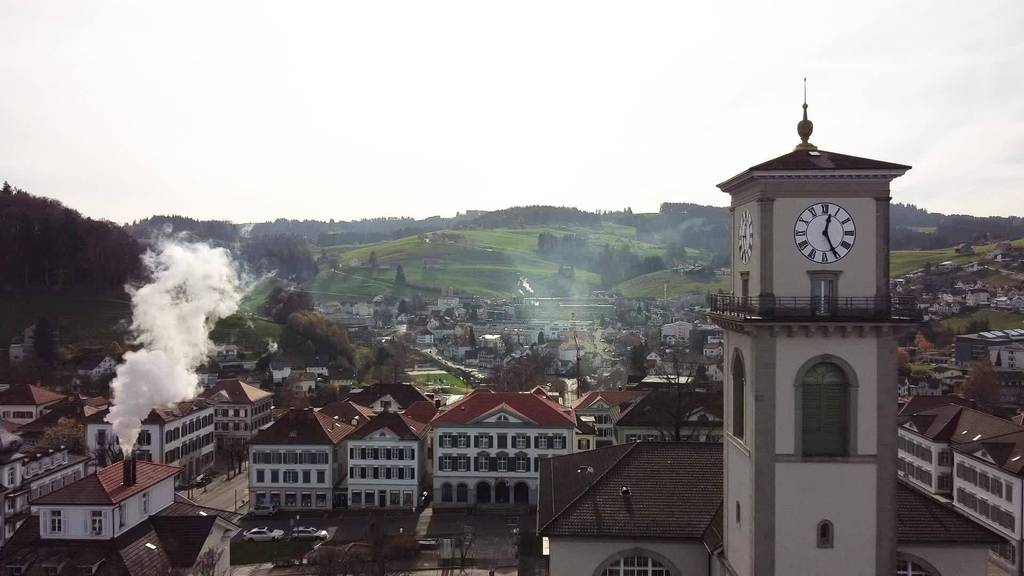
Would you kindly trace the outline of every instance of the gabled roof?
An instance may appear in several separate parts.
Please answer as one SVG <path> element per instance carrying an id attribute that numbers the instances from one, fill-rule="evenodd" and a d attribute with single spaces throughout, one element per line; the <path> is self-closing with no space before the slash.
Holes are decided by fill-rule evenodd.
<path id="1" fill-rule="evenodd" d="M 0 393 L 0 405 L 39 406 L 63 400 L 67 398 L 67 396 L 42 387 L 28 384 L 13 384 L 7 389 Z"/>
<path id="2" fill-rule="evenodd" d="M 896 499 L 897 539 L 899 543 L 995 544 L 1004 541 L 1001 537 L 955 511 L 951 506 L 937 501 L 909 487 L 901 481 L 897 481 Z"/>
<path id="3" fill-rule="evenodd" d="M 290 409 L 278 419 L 269 427 L 260 431 L 249 443 L 255 445 L 322 444 L 335 445 L 345 439 L 355 428 L 349 423 L 334 419 L 326 414 L 308 409 Z"/>
<path id="4" fill-rule="evenodd" d="M 540 426 L 575 427 L 575 421 L 570 411 L 564 410 L 556 403 L 544 397 L 532 393 L 504 392 L 492 392 L 488 390 L 474 390 L 435 417 L 432 424 L 470 424 L 504 407 L 514 414 L 519 415 Z"/>
<path id="5" fill-rule="evenodd" d="M 611 407 L 632 401 L 646 394 L 647 390 L 596 390 L 587 393 L 582 397 L 577 400 L 573 407 L 576 410 L 584 410 L 595 404 L 598 400 L 602 400 Z"/>
<path id="6" fill-rule="evenodd" d="M 351 433 L 347 439 L 360 439 L 365 438 L 372 433 L 384 429 L 389 430 L 401 439 L 406 440 L 421 440 L 427 432 L 428 427 L 426 423 L 417 422 L 400 414 L 393 412 L 382 412 L 372 417 L 368 422 Z"/>
<path id="7" fill-rule="evenodd" d="M 421 391 L 411 384 L 393 383 L 377 383 L 364 388 L 360 391 L 349 396 L 346 400 L 368 407 L 378 400 L 389 395 L 397 404 L 397 409 L 406 409 L 415 402 L 428 400 Z"/>
<path id="8" fill-rule="evenodd" d="M 541 501 L 538 506 L 540 532 L 543 536 L 701 539 L 722 504 L 722 448 L 721 444 L 639 442 L 608 447 L 541 460 Z"/>
<path id="9" fill-rule="evenodd" d="M 153 408 L 143 421 L 143 424 L 166 424 L 188 416 L 195 412 L 209 408 L 214 404 L 203 398 L 195 398 L 197 399 L 180 402 L 170 407 Z M 109 412 L 109 408 L 97 411 L 85 417 L 83 421 L 88 424 L 97 424 L 106 422 L 106 417 Z"/>
<path id="10" fill-rule="evenodd" d="M 373 410 L 367 407 L 346 400 L 342 401 L 334 401 L 322 407 L 319 411 L 320 413 L 350 424 L 354 421 L 356 427 L 366 423 L 374 414 Z"/>
<path id="11" fill-rule="evenodd" d="M 640 397 L 622 409 L 615 421 L 615 426 L 650 427 L 663 427 L 673 424 L 676 419 L 676 406 L 679 406 L 680 420 L 688 426 L 697 423 L 718 421 L 722 419 L 722 399 L 721 394 L 693 391 L 682 391 L 680 401 L 675 390 L 660 388 L 655 388 L 645 395 Z"/>
<path id="12" fill-rule="evenodd" d="M 201 393 L 200 396 L 204 398 L 217 400 L 224 399 L 223 401 L 233 404 L 253 404 L 272 396 L 272 393 L 237 379 L 227 379 L 223 380 L 218 380 L 216 384 Z"/>
<path id="13" fill-rule="evenodd" d="M 176 475 L 181 471 L 181 467 L 154 463 L 137 459 L 136 464 L 136 482 L 130 486 L 123 486 L 123 471 L 124 461 L 117 462 L 58 490 L 31 501 L 32 505 L 77 504 L 110 505 L 118 503 L 163 481 Z"/>

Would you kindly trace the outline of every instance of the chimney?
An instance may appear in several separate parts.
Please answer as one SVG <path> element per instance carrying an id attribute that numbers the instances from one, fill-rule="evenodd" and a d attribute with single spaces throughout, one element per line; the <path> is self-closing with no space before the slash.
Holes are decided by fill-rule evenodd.
<path id="1" fill-rule="evenodd" d="M 134 485 L 136 481 L 136 459 L 133 451 L 128 453 L 124 459 L 122 465 L 123 473 L 122 484 L 126 487 Z"/>

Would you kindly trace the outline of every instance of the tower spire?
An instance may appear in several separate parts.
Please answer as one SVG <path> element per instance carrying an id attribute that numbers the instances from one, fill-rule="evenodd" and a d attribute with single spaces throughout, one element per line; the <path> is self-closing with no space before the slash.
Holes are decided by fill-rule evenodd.
<path id="1" fill-rule="evenodd" d="M 807 109 L 808 107 L 806 93 L 806 78 L 805 76 L 803 88 L 804 93 L 803 112 L 803 119 L 798 123 L 797 128 L 798 134 L 801 139 L 801 143 L 796 146 L 794 150 L 815 150 L 817 147 L 808 141 L 813 131 L 813 123 L 807 118 Z"/>

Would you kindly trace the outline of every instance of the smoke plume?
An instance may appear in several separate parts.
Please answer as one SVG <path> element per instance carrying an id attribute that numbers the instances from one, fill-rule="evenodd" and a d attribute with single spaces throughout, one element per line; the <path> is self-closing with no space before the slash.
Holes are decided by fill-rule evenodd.
<path id="1" fill-rule="evenodd" d="M 127 352 L 111 384 L 113 393 L 112 406 L 106 420 L 112 424 L 122 449 L 126 454 L 132 449 L 139 435 L 142 420 L 155 408 L 165 407 L 196 396 L 198 380 L 195 370 L 207 357 L 211 344 L 209 334 L 216 321 L 236 312 L 241 298 L 238 274 L 228 251 L 203 244 L 163 242 L 156 252 L 148 251 L 142 259 L 152 279 L 140 288 L 130 288 L 133 313 L 132 331 L 140 350 Z"/>

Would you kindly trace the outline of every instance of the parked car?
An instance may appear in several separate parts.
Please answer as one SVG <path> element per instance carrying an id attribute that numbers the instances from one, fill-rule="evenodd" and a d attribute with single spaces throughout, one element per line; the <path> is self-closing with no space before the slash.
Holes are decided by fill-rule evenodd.
<path id="1" fill-rule="evenodd" d="M 202 487 L 207 485 L 211 483 L 212 479 L 211 475 L 205 474 L 201 474 L 196 476 L 192 483 L 192 487 Z"/>
<path id="2" fill-rule="evenodd" d="M 278 510 L 278 506 L 275 504 L 271 504 L 267 505 L 255 505 L 250 513 L 252 517 L 267 517 L 274 516 Z"/>
<path id="3" fill-rule="evenodd" d="M 248 542 L 263 541 L 276 541 L 281 540 L 284 536 L 284 531 L 279 529 L 272 529 L 268 527 L 257 527 L 243 532 L 243 539 Z"/>
<path id="4" fill-rule="evenodd" d="M 291 530 L 290 538 L 293 540 L 327 540 L 330 534 L 325 530 L 312 527 L 296 527 Z"/>

